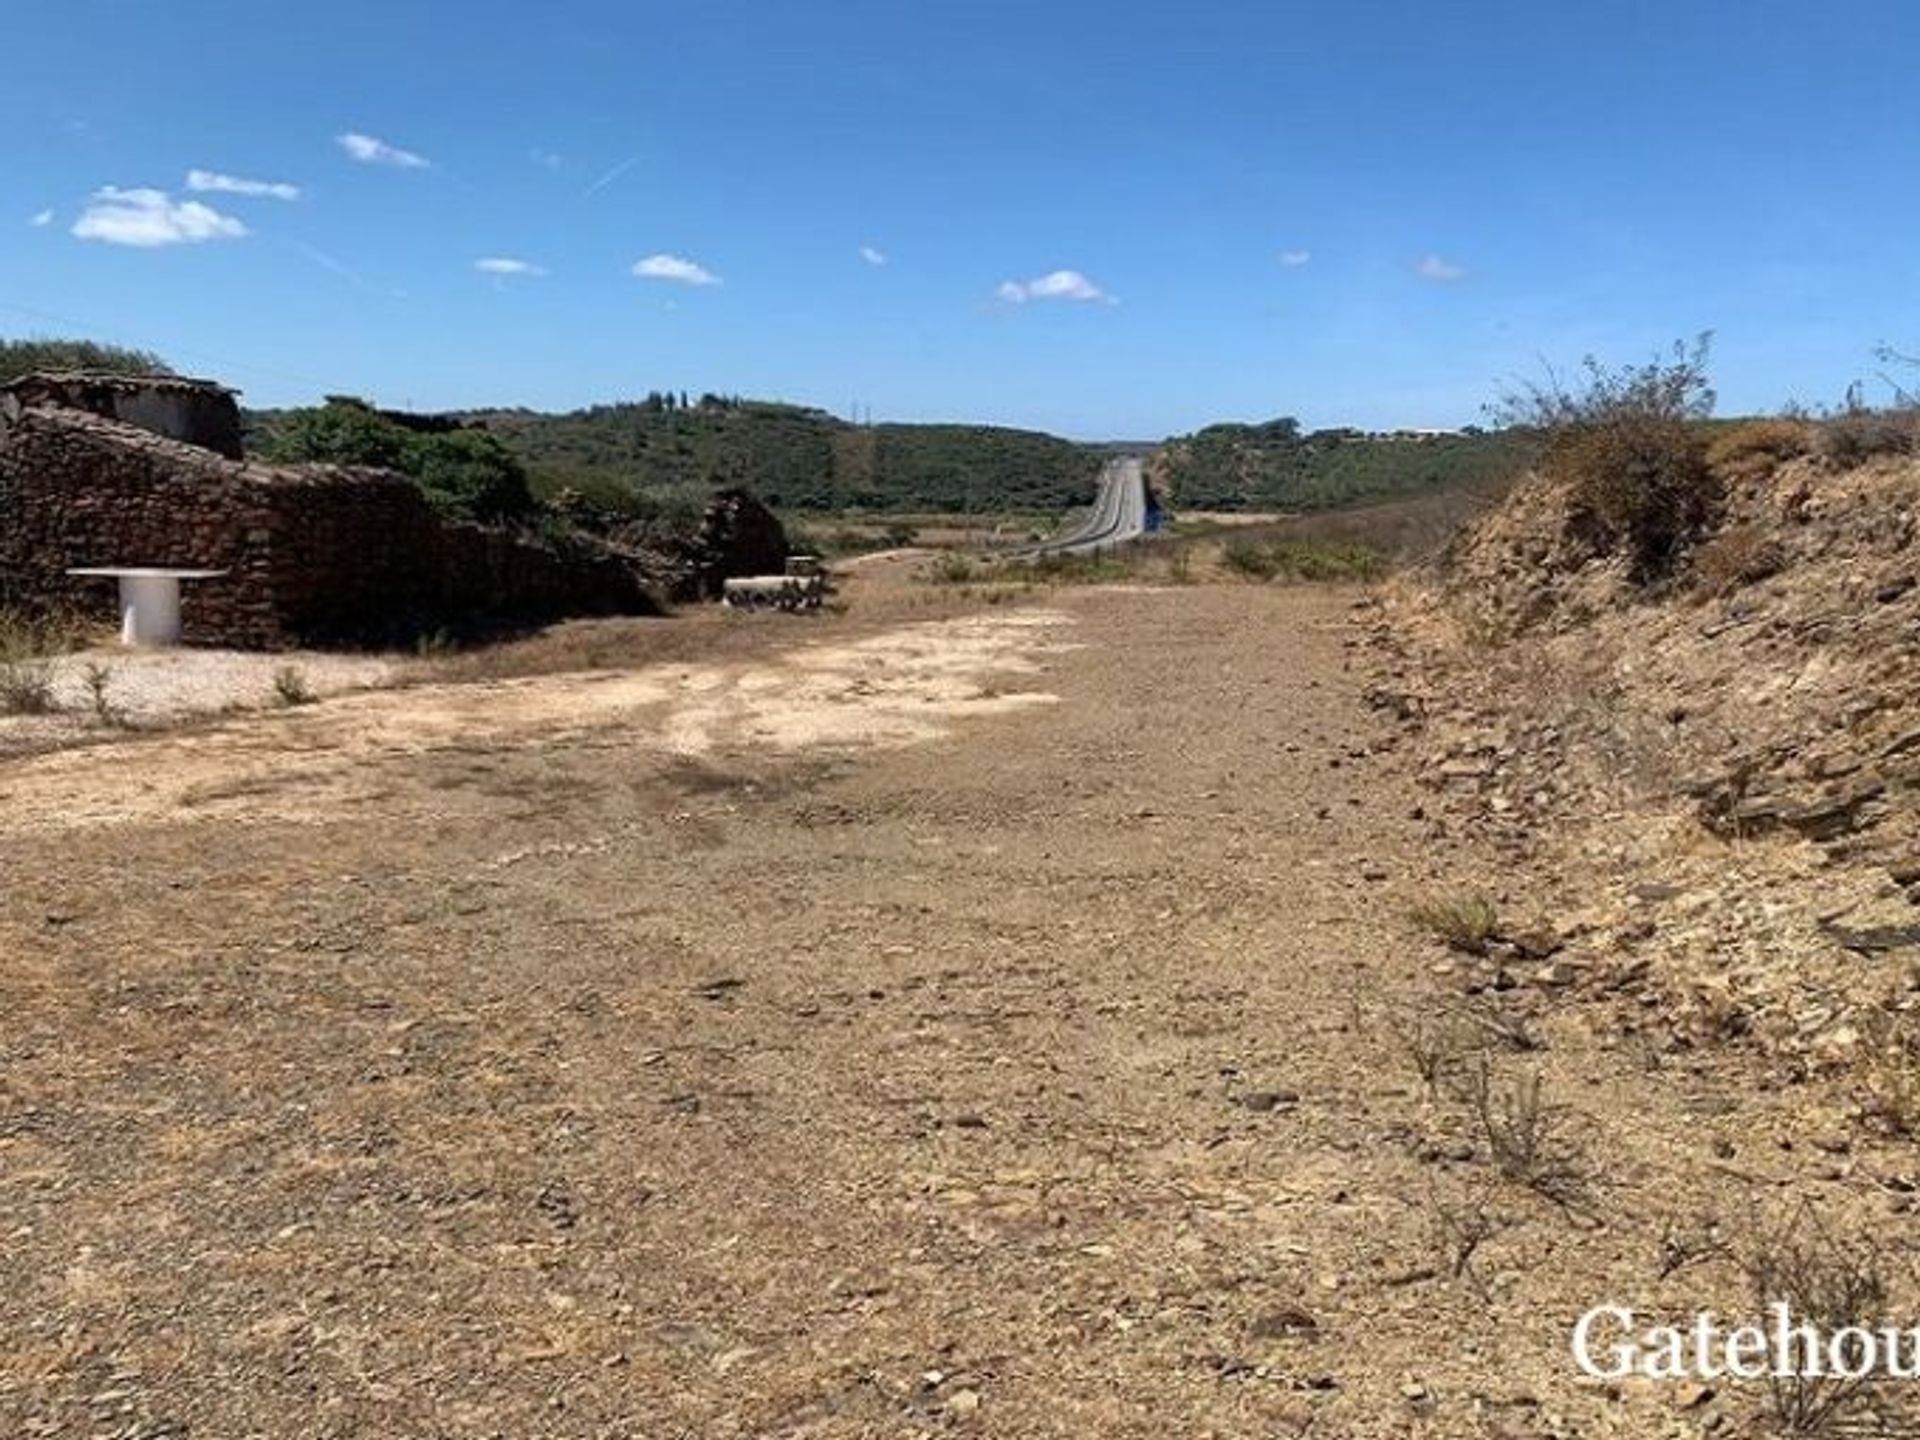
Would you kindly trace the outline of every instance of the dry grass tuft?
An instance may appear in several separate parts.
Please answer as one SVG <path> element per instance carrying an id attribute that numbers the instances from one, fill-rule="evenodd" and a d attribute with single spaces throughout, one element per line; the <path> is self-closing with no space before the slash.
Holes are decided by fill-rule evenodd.
<path id="1" fill-rule="evenodd" d="M 0 612 L 0 715 L 42 715 L 54 712 L 58 707 L 54 693 L 52 659 L 84 645 L 87 627 L 71 615 L 32 616 L 13 612 Z"/>
<path id="2" fill-rule="evenodd" d="M 1903 407 L 1889 410 L 1849 408 L 1821 423 L 1815 435 L 1814 450 L 1820 458 L 1840 469 L 1854 468 L 1880 456 L 1909 456 L 1920 450 L 1920 409 Z"/>
<path id="3" fill-rule="evenodd" d="M 1715 474 L 1728 483 L 1746 483 L 1763 479 L 1787 461 L 1808 454 L 1814 446 L 1814 432 L 1810 426 L 1800 421 L 1784 419 L 1766 419 L 1742 423 L 1718 434 L 1706 447 L 1706 461 Z"/>
<path id="4" fill-rule="evenodd" d="M 1408 919 L 1433 935 L 1451 949 L 1474 955 L 1484 955 L 1500 932 L 1500 917 L 1496 903 L 1480 893 L 1433 897 L 1414 906 L 1408 912 Z"/>

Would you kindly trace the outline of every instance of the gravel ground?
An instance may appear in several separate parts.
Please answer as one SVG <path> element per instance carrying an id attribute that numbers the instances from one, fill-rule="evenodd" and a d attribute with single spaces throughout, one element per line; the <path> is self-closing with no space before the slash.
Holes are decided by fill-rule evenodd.
<path id="1" fill-rule="evenodd" d="M 770 618 L 766 653 L 624 673 L 394 691 L 0 766 L 0 1066 L 0 1434 L 144 1437 L 1312 1436 L 1696 1436 L 1747 1433 L 1762 1394 L 1581 1381 L 1566 1354 L 1573 1317 L 1606 1299 L 1666 1314 L 1741 1303 L 1740 1276 L 1710 1244 L 1674 1259 L 1677 1236 L 1731 1234 L 1784 1199 L 1815 1195 L 1889 1227 L 1907 1225 L 1890 1152 L 1832 1149 L 1815 1090 L 1770 1094 L 1738 1050 L 1650 1056 L 1605 1004 L 1560 1005 L 1546 963 L 1484 983 L 1405 918 L 1411 900 L 1489 873 L 1471 834 L 1435 840 L 1391 730 L 1367 706 L 1344 593 L 1276 587 L 1084 590 L 854 637 Z M 1579 1180 L 1554 1195 L 1503 1171 L 1457 1087 L 1423 1083 L 1417 1056 L 1455 1023 L 1476 1035 L 1498 1086 L 1540 1076 Z M 801 724 L 873 704 L 876 723 Z"/>
<path id="2" fill-rule="evenodd" d="M 393 658 L 318 652 L 264 653 L 195 648 L 139 651 L 104 645 L 45 661 L 55 706 L 54 714 L 0 716 L 0 755 L 55 748 L 120 728 L 165 726 L 199 717 L 282 705 L 275 678 L 291 669 L 315 698 L 383 685 L 400 673 L 401 662 Z M 102 677 L 98 695 L 109 713 L 103 717 L 92 679 Z"/>

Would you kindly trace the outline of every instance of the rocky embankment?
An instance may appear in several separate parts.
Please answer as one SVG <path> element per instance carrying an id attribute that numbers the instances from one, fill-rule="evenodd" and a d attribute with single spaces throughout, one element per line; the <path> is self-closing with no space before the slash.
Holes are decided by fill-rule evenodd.
<path id="1" fill-rule="evenodd" d="M 1373 699 L 1416 733 L 1430 789 L 1429 835 L 1438 846 L 1471 831 L 1509 865 L 1497 874 L 1461 876 L 1461 892 L 1497 896 L 1502 927 L 1546 925 L 1553 943 L 1488 947 L 1494 963 L 1538 963 L 1551 984 L 1624 1003 L 1629 1026 L 1666 1051 L 1726 1040 L 1757 1045 L 1783 1075 L 1831 1074 L 1854 1088 L 1864 1117 L 1911 1128 L 1920 1106 L 1920 952 L 1920 462 L 1883 458 L 1850 468 L 1812 457 L 1745 456 L 1730 468 L 1722 518 L 1671 577 L 1652 587 L 1580 541 L 1566 493 L 1534 478 L 1463 535 L 1435 568 L 1400 580 L 1362 619 L 1380 672 Z"/>

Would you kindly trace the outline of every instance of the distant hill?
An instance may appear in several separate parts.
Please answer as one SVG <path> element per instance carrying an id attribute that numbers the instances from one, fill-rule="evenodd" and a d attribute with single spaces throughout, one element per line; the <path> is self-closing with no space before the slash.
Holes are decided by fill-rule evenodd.
<path id="1" fill-rule="evenodd" d="M 747 483 L 770 505 L 787 510 L 980 513 L 1013 510 L 1056 511 L 1090 503 L 1103 458 L 1098 449 L 1036 432 L 977 425 L 909 424 L 854 425 L 816 409 L 709 395 L 696 401 L 660 393 L 635 403 L 600 406 L 558 415 L 516 410 L 473 411 L 459 418 L 482 424 L 522 460 L 544 496 L 570 488 L 603 505 L 636 495 L 653 501 L 718 484 Z"/>
<path id="2" fill-rule="evenodd" d="M 339 399 L 317 410 L 250 413 L 248 448 L 282 457 L 300 435 L 328 416 L 374 417 L 417 436 L 412 445 L 445 444 L 438 431 L 483 429 L 521 469 L 533 494 L 549 502 L 565 495 L 610 518 L 696 517 L 715 486 L 746 485 L 777 510 L 806 513 L 1061 513 L 1090 503 L 1102 465 L 1116 454 L 1150 454 L 1150 478 L 1174 510 L 1314 511 L 1484 486 L 1509 477 L 1526 459 L 1521 438 L 1504 432 L 1374 435 L 1352 430 L 1301 431 L 1294 421 L 1217 425 L 1155 446 L 1139 442 L 1079 443 L 1039 432 L 966 424 L 852 424 L 818 409 L 708 394 L 698 400 L 656 392 L 639 401 L 553 414 L 517 409 L 491 409 L 428 417 L 404 416 Z M 314 458 L 371 459 L 357 451 Z"/>
<path id="3" fill-rule="evenodd" d="M 1404 498 L 1445 490 L 1484 487 L 1510 478 L 1528 461 L 1525 438 L 1512 432 L 1399 432 L 1382 436 L 1345 428 L 1303 433 L 1294 419 L 1281 419 L 1261 424 L 1219 424 L 1167 442 L 1154 461 L 1153 474 L 1173 509 L 1199 510 L 1312 511 Z"/>

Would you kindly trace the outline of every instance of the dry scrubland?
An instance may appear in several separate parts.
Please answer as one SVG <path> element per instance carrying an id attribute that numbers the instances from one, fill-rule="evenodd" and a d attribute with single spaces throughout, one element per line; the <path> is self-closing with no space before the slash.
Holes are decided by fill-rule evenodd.
<path id="1" fill-rule="evenodd" d="M 1914 466 L 1841 454 L 1805 431 L 1725 444 L 1714 456 L 1714 504 L 1656 574 L 1596 525 L 1574 470 L 1525 484 L 1433 564 L 1379 585 L 1297 582 L 1427 536 L 1400 512 L 1368 532 L 1235 531 L 1101 565 L 986 570 L 909 552 L 851 564 L 841 613 L 600 623 L 414 666 L 401 687 L 0 764 L 0 949 L 9 999 L 0 1116 L 0 1432 L 51 1435 L 1692 1437 L 1761 1434 L 1796 1414 L 1834 1433 L 1913 1434 L 1893 1395 L 1580 1381 L 1565 1352 L 1574 1317 L 1608 1299 L 1661 1318 L 1743 1312 L 1784 1287 L 1909 1307 L 1920 1076 L 1910 1044 L 1915 677 Z"/>

